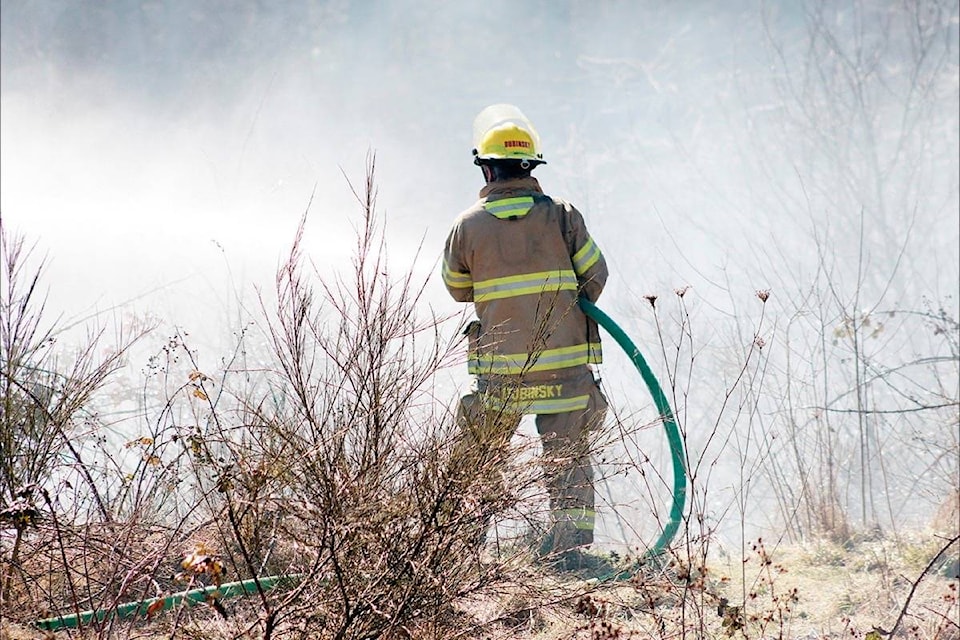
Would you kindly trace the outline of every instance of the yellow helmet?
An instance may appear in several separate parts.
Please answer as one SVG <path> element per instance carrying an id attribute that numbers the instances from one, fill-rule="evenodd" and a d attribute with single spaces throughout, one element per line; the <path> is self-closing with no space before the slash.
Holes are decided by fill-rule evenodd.
<path id="1" fill-rule="evenodd" d="M 487 107 L 475 118 L 473 129 L 473 135 L 475 163 L 480 164 L 485 160 L 519 160 L 530 165 L 545 163 L 540 152 L 540 138 L 532 124 L 516 106 L 505 104 L 495 104 Z"/>

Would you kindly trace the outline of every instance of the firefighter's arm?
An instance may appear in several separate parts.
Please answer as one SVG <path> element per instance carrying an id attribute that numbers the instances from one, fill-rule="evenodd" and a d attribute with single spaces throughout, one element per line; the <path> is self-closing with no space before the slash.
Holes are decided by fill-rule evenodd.
<path id="1" fill-rule="evenodd" d="M 464 260 L 463 244 L 459 224 L 451 232 L 446 241 L 445 246 L 442 267 L 442 278 L 445 286 L 452 297 L 456 300 L 462 302 L 473 302 L 473 282 L 469 267 Z"/>
<path id="2" fill-rule="evenodd" d="M 594 302 L 599 298 L 609 274 L 605 259 L 598 246 L 588 232 L 582 216 L 576 208 L 568 204 L 566 209 L 569 249 L 571 253 L 571 260 L 577 275 L 580 295 Z"/>

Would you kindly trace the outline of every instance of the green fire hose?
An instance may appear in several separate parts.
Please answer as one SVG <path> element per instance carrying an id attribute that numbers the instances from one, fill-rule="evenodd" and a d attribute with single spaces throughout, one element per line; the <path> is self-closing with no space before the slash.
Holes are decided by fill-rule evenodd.
<path id="1" fill-rule="evenodd" d="M 218 587 L 214 585 L 182 592 L 163 597 L 158 597 L 122 604 L 115 607 L 87 611 L 72 615 L 53 617 L 36 621 L 32 624 L 40 629 L 53 631 L 63 629 L 81 627 L 95 622 L 102 622 L 112 618 L 125 619 L 148 616 L 148 612 L 155 613 L 172 608 L 182 603 L 192 605 L 208 602 L 212 598 L 225 598 L 255 593 L 258 589 L 269 590 L 282 582 L 295 581 L 300 575 L 281 575 L 255 579 L 251 579 L 225 584 Z"/>
<path id="2" fill-rule="evenodd" d="M 676 535 L 682 520 L 686 497 L 686 479 L 685 456 L 683 442 L 671 408 L 659 384 L 639 350 L 621 328 L 606 314 L 593 303 L 581 297 L 579 304 L 586 315 L 594 320 L 612 336 L 631 360 L 641 375 L 653 399 L 661 418 L 668 440 L 671 452 L 673 471 L 673 498 L 668 522 L 654 545 L 644 553 L 643 560 L 652 560 L 660 556 Z M 615 578 L 620 578 L 623 574 L 616 574 Z"/>

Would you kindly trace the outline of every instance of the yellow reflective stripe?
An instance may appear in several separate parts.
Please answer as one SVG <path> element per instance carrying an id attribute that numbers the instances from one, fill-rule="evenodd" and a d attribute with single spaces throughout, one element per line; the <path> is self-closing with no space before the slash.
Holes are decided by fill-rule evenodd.
<path id="1" fill-rule="evenodd" d="M 469 288 L 473 286 L 472 278 L 470 273 L 457 272 L 450 269 L 446 262 L 444 260 L 442 271 L 442 276 L 446 285 L 453 288 Z"/>
<path id="2" fill-rule="evenodd" d="M 601 343 L 589 343 L 584 345 L 559 349 L 548 350 L 540 354 L 541 359 L 545 354 L 552 356 L 558 352 L 566 350 L 576 350 L 565 358 L 554 358 L 546 360 L 538 359 L 532 366 L 528 366 L 529 354 L 488 355 L 480 356 L 475 352 L 469 352 L 467 363 L 468 373 L 474 375 L 492 374 L 513 375 L 531 371 L 540 371 L 564 368 L 586 364 L 603 364 Z M 586 357 L 579 351 L 586 347 Z"/>
<path id="3" fill-rule="evenodd" d="M 548 272 L 541 272 L 490 279 L 474 283 L 474 302 L 482 302 L 497 299 L 565 290 L 575 291 L 577 287 L 576 274 L 570 270 L 560 270 Z"/>
<path id="4" fill-rule="evenodd" d="M 601 255 L 599 248 L 593 240 L 591 236 L 587 241 L 582 248 L 575 253 L 572 259 L 575 270 L 578 275 L 582 275 L 587 271 L 600 259 Z"/>
<path id="5" fill-rule="evenodd" d="M 577 530 L 593 530 L 595 526 L 596 511 L 579 506 L 579 508 L 564 509 L 556 511 L 552 514 L 554 519 L 558 521 L 572 521 Z"/>
<path id="6" fill-rule="evenodd" d="M 545 350 L 537 354 L 520 353 L 514 354 L 485 354 L 476 356 L 476 363 L 480 373 L 514 375 L 528 372 L 543 371 L 571 367 L 586 364 L 591 361 L 592 353 L 596 345 L 585 344 Z"/>
<path id="7" fill-rule="evenodd" d="M 468 369 L 468 373 L 472 375 L 478 375 L 482 373 L 480 366 L 479 360 L 474 356 L 469 356 L 467 361 Z"/>
<path id="8" fill-rule="evenodd" d="M 555 414 L 587 409 L 589 401 L 589 395 L 582 395 L 569 398 L 557 399 L 505 400 L 492 396 L 486 396 L 483 401 L 487 409 L 494 410 L 507 410 L 514 413 L 539 414 Z"/>
<path id="9" fill-rule="evenodd" d="M 484 202 L 484 209 L 489 213 L 500 219 L 524 217 L 532 207 L 534 202 L 533 198 L 529 196 L 522 197 L 506 198 L 493 201 Z"/>
<path id="10" fill-rule="evenodd" d="M 589 347 L 588 364 L 602 364 L 603 359 L 602 354 L 602 346 L 600 342 L 596 343 L 589 343 Z"/>

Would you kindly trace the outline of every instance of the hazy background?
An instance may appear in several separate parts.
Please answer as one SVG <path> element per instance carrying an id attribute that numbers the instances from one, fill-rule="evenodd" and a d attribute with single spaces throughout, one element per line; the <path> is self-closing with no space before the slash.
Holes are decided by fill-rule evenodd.
<path id="1" fill-rule="evenodd" d="M 470 157 L 472 119 L 486 104 L 516 103 L 538 126 L 548 164 L 535 172 L 546 191 L 578 205 L 612 269 L 602 304 L 659 364 L 657 330 L 642 295 L 659 294 L 669 343 L 679 341 L 675 288 L 693 285 L 687 296 L 697 364 L 681 409 L 693 433 L 720 421 L 722 399 L 759 327 L 771 368 L 756 371 L 756 394 L 783 364 L 790 326 L 813 310 L 834 304 L 806 334 L 811 345 L 829 328 L 843 327 L 842 309 L 875 311 L 939 309 L 956 319 L 960 271 L 958 184 L 958 11 L 956 2 L 628 2 L 558 1 L 458 3 L 424 2 L 29 2 L 4 0 L 0 6 L 0 208 L 6 225 L 26 235 L 48 259 L 49 306 L 74 319 L 121 306 L 113 315 L 154 317 L 190 332 L 212 354 L 229 346 L 241 303 L 253 306 L 255 285 L 267 290 L 312 195 L 305 249 L 324 275 L 348 261 L 358 210 L 345 179 L 362 184 L 365 154 L 376 151 L 380 208 L 386 220 L 391 266 L 429 276 L 428 299 L 440 313 L 458 311 L 435 274 L 444 239 L 454 215 L 471 204 L 483 182 Z M 611 355 L 604 377 L 624 414 L 648 406 L 645 392 L 622 358 Z M 721 442 L 775 430 L 778 401 L 756 410 L 769 419 L 732 423 Z M 876 352 L 926 354 L 930 341 L 908 328 Z M 739 443 L 733 456 L 716 449 L 706 460 L 753 459 L 752 445 Z M 735 463 L 712 480 L 719 487 L 734 486 L 742 476 Z M 956 366 L 950 353 L 943 387 L 956 391 Z M 717 518 L 737 500 L 734 489 L 716 500 Z M 772 290 L 762 323 L 756 289 Z M 761 526 L 777 522 L 775 511 L 750 515 Z M 462 373 L 452 374 L 451 394 L 468 381 Z M 907 383 L 917 395 L 926 387 L 920 375 Z"/>

